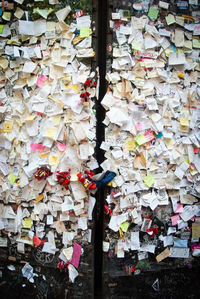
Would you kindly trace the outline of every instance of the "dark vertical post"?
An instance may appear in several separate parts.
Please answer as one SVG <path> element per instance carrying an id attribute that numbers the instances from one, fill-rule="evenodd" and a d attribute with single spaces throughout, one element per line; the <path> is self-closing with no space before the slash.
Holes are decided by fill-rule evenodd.
<path id="1" fill-rule="evenodd" d="M 104 158 L 104 152 L 100 148 L 101 143 L 104 139 L 105 132 L 104 131 L 104 126 L 102 122 L 105 117 L 105 113 L 104 109 L 100 104 L 106 92 L 107 87 L 105 78 L 106 72 L 106 48 L 107 26 L 107 0 L 99 0 L 97 10 L 98 8 L 98 18 L 97 27 L 98 37 L 97 48 L 97 52 L 99 71 L 99 97 L 96 103 L 96 117 L 97 121 L 96 132 L 96 157 L 99 164 L 103 162 Z M 102 246 L 103 238 L 103 233 L 104 201 L 104 189 L 98 189 L 96 196 L 97 201 L 96 204 L 96 218 L 94 246 L 95 250 L 94 263 L 94 298 L 103 298 L 102 288 L 103 258 Z"/>

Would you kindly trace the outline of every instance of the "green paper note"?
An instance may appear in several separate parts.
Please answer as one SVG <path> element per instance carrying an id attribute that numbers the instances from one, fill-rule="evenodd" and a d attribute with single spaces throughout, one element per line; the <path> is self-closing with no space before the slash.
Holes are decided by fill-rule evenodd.
<path id="1" fill-rule="evenodd" d="M 169 25 L 170 25 L 176 22 L 174 16 L 171 14 L 170 14 L 166 17 L 165 18 L 168 26 Z"/>
<path id="2" fill-rule="evenodd" d="M 138 145 L 141 145 L 146 143 L 147 141 L 147 140 L 144 136 L 143 134 L 139 134 L 139 135 L 135 137 L 135 140 Z"/>
<path id="3" fill-rule="evenodd" d="M 148 17 L 152 18 L 152 19 L 156 20 L 158 16 L 159 10 L 156 9 L 152 7 L 151 6 L 148 13 Z"/>
<path id="4" fill-rule="evenodd" d="M 155 180 L 152 176 L 151 174 L 147 175 L 143 180 L 144 182 L 147 186 L 147 187 L 151 188 L 150 187 L 154 184 Z"/>
<path id="5" fill-rule="evenodd" d="M 120 227 L 121 227 L 122 231 L 126 233 L 130 224 L 127 222 L 123 222 Z"/>
<path id="6" fill-rule="evenodd" d="M 194 48 L 200 48 L 200 39 L 193 39 L 192 43 Z"/>
<path id="7" fill-rule="evenodd" d="M 13 185 L 14 184 L 16 180 L 16 176 L 14 174 L 10 173 L 9 177 L 10 181 L 10 185 Z"/>
<path id="8" fill-rule="evenodd" d="M 80 31 L 80 37 L 83 38 L 89 37 L 90 33 L 90 28 L 88 27 L 84 27 L 86 28 L 81 28 Z"/>
<path id="9" fill-rule="evenodd" d="M 0 34 L 3 32 L 4 26 L 5 25 L 0 24 Z"/>
<path id="10" fill-rule="evenodd" d="M 48 15 L 53 12 L 53 9 L 52 8 L 48 9 L 43 9 L 35 8 L 33 12 L 33 13 L 37 13 L 42 17 L 46 19 L 47 19 Z"/>

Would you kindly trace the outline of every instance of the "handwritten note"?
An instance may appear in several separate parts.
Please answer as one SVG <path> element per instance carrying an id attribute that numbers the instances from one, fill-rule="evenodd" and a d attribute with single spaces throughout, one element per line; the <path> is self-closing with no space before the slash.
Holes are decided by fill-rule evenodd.
<path id="1" fill-rule="evenodd" d="M 156 20 L 158 16 L 159 10 L 156 9 L 152 7 L 150 7 L 148 14 L 149 17 L 155 20 Z"/>

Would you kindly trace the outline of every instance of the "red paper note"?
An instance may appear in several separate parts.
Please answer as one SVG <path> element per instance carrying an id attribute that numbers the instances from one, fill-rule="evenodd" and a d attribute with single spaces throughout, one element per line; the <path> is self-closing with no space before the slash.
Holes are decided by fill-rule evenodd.
<path id="1" fill-rule="evenodd" d="M 75 267 L 78 268 L 80 259 L 81 251 L 82 248 L 79 244 L 75 243 L 74 242 L 73 253 L 71 264 Z"/>
<path id="2" fill-rule="evenodd" d="M 39 237 L 35 235 L 33 238 L 33 242 L 36 247 L 38 247 L 44 244 L 45 241 L 43 239 L 43 241 L 39 239 Z"/>

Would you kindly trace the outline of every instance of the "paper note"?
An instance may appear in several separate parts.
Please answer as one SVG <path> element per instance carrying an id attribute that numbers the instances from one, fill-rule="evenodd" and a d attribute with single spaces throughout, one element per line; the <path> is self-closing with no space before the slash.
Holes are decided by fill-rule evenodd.
<path id="1" fill-rule="evenodd" d="M 57 165 L 59 162 L 59 158 L 56 154 L 52 154 L 50 155 L 49 156 L 49 165 L 54 166 L 52 165 Z"/>
<path id="2" fill-rule="evenodd" d="M 38 14 L 42 17 L 46 19 L 47 19 L 48 15 L 53 12 L 53 9 L 52 8 L 48 9 L 44 9 L 34 8 L 33 12 L 34 14 L 37 13 Z"/>
<path id="3" fill-rule="evenodd" d="M 44 83 L 44 82 L 48 80 L 48 77 L 42 74 L 42 75 L 37 78 L 37 85 L 38 87 L 42 87 Z"/>
<path id="4" fill-rule="evenodd" d="M 74 267 L 78 268 L 79 267 L 79 263 L 81 254 L 82 248 L 79 244 L 75 242 L 73 248 L 73 254 L 71 263 Z"/>
<path id="5" fill-rule="evenodd" d="M 192 41 L 193 47 L 199 49 L 200 47 L 200 39 L 193 39 Z"/>
<path id="6" fill-rule="evenodd" d="M 31 143 L 30 146 L 32 151 L 35 152 L 36 150 L 40 150 L 38 151 L 43 152 L 45 148 L 46 147 L 41 144 L 35 143 Z"/>
<path id="7" fill-rule="evenodd" d="M 180 216 L 178 215 L 173 216 L 171 218 L 172 226 L 173 226 L 177 225 L 179 220 L 180 220 Z"/>
<path id="8" fill-rule="evenodd" d="M 7 133 L 13 132 L 12 131 L 12 123 L 10 122 L 4 122 L 3 127 L 3 131 Z"/>
<path id="9" fill-rule="evenodd" d="M 171 14 L 170 14 L 166 17 L 165 18 L 168 26 L 169 25 L 170 25 L 176 22 L 174 16 Z"/>
<path id="10" fill-rule="evenodd" d="M 36 68 L 37 64 L 35 64 L 35 63 L 31 61 L 29 61 L 25 62 L 25 63 L 22 71 L 28 73 L 33 73 L 34 69 Z"/>
<path id="11" fill-rule="evenodd" d="M 147 175 L 143 180 L 144 182 L 149 188 L 153 186 L 155 182 L 155 180 L 152 176 L 151 174 Z"/>
<path id="12" fill-rule="evenodd" d="M 135 147 L 135 142 L 132 140 L 126 140 L 125 144 L 125 148 L 130 151 L 133 151 Z"/>
<path id="13" fill-rule="evenodd" d="M 189 253 L 190 249 L 189 248 L 185 248 L 171 247 L 170 250 L 170 257 L 175 258 L 187 258 L 189 257 Z"/>
<path id="14" fill-rule="evenodd" d="M 46 21 L 44 20 L 37 21 L 31 22 L 33 21 L 27 21 L 19 20 L 19 33 L 22 34 L 29 35 L 38 36 L 46 32 Z"/>
<path id="15" fill-rule="evenodd" d="M 185 55 L 182 53 L 176 53 L 170 52 L 169 55 L 169 65 L 181 65 L 186 63 Z"/>
<path id="16" fill-rule="evenodd" d="M 139 134 L 139 135 L 135 137 L 135 141 L 136 141 L 138 145 L 142 145 L 147 142 L 147 140 L 144 136 L 143 134 Z"/>
<path id="17" fill-rule="evenodd" d="M 80 37 L 83 38 L 89 37 L 90 33 L 90 28 L 88 27 L 84 28 L 81 28 L 80 31 Z"/>
<path id="18" fill-rule="evenodd" d="M 164 9 L 168 9 L 169 7 L 169 3 L 161 1 L 159 1 L 159 7 Z"/>
<path id="19" fill-rule="evenodd" d="M 131 250 L 139 250 L 140 248 L 139 232 L 139 231 L 135 232 L 131 232 Z"/>
<path id="20" fill-rule="evenodd" d="M 49 138 L 53 139 L 55 134 L 55 128 L 48 128 L 50 129 L 46 129 L 45 136 Z"/>
<path id="21" fill-rule="evenodd" d="M 23 227 L 29 229 L 31 228 L 33 224 L 33 220 L 30 218 L 24 218 L 24 220 Z"/>
<path id="22" fill-rule="evenodd" d="M 17 178 L 13 173 L 10 173 L 9 177 L 10 179 L 10 185 L 12 186 L 15 182 Z"/>
<path id="23" fill-rule="evenodd" d="M 187 221 L 194 217 L 198 211 L 198 207 L 196 206 L 185 206 L 184 209 L 183 213 L 180 214 L 181 218 L 185 221 Z"/>
<path id="24" fill-rule="evenodd" d="M 170 252 L 169 248 L 166 248 L 165 250 L 160 253 L 160 254 L 156 256 L 156 259 L 158 263 L 170 256 Z"/>
<path id="25" fill-rule="evenodd" d="M 17 17 L 19 19 L 21 19 L 24 14 L 24 11 L 20 8 L 18 6 L 14 14 L 16 18 Z"/>
<path id="26" fill-rule="evenodd" d="M 74 283 L 75 279 L 78 275 L 78 271 L 72 266 L 74 265 L 69 264 L 68 266 L 69 274 L 69 278 L 72 283 Z"/>
<path id="27" fill-rule="evenodd" d="M 149 17 L 155 20 L 156 20 L 158 16 L 159 10 L 156 9 L 152 7 L 150 7 L 148 14 Z"/>
<path id="28" fill-rule="evenodd" d="M 192 223 L 192 238 L 197 239 L 199 239 L 200 237 L 200 223 Z"/>
<path id="29" fill-rule="evenodd" d="M 0 67 L 4 68 L 3 69 L 3 70 L 7 69 L 9 63 L 8 60 L 2 57 L 0 57 Z"/>
<path id="30" fill-rule="evenodd" d="M 71 7 L 70 6 L 66 6 L 66 7 L 60 10 L 59 10 L 55 13 L 57 18 L 58 18 L 59 21 L 64 21 L 70 12 L 71 11 Z"/>
<path id="31" fill-rule="evenodd" d="M 187 248 L 188 246 L 188 240 L 181 239 L 177 238 L 174 238 L 174 247 L 176 247 Z"/>
<path id="32" fill-rule="evenodd" d="M 4 26 L 5 25 L 0 24 L 0 34 L 3 32 Z"/>
<path id="33" fill-rule="evenodd" d="M 11 17 L 11 13 L 9 12 L 4 11 L 2 18 L 7 21 L 10 21 Z"/>
<path id="34" fill-rule="evenodd" d="M 121 228 L 123 232 L 127 232 L 127 231 L 129 227 L 130 223 L 126 222 L 123 222 L 120 227 Z"/>

